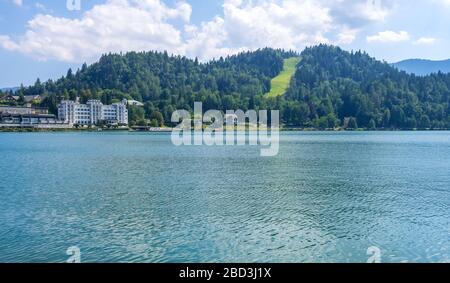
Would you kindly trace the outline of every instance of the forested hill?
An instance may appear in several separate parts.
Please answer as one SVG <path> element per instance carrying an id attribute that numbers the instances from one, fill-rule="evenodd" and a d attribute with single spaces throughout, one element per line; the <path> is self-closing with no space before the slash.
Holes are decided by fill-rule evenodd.
<path id="1" fill-rule="evenodd" d="M 296 110 L 285 113 L 285 119 L 291 118 L 290 123 L 304 125 L 312 124 L 318 127 L 330 127 L 350 123 L 350 127 L 411 129 L 416 128 L 433 128 L 437 129 L 450 128 L 450 94 L 450 75 L 440 73 L 422 77 L 418 77 L 396 69 L 384 62 L 377 61 L 365 53 L 359 52 L 352 53 L 346 52 L 337 47 L 322 45 L 304 50 L 301 55 L 302 59 L 299 65 L 289 91 L 285 98 Z M 293 113 L 301 113 L 297 118 Z"/>
<path id="2" fill-rule="evenodd" d="M 246 109 L 255 107 L 255 100 L 263 99 L 264 94 L 270 91 L 270 81 L 282 71 L 284 59 L 299 55 L 292 52 L 288 52 L 266 48 L 252 52 L 247 52 L 205 63 L 179 56 L 171 56 L 166 53 L 152 52 L 132 52 L 125 54 L 110 54 L 102 56 L 98 62 L 90 66 L 84 64 L 81 69 L 75 72 L 69 70 L 66 76 L 56 81 L 50 81 L 42 83 L 38 80 L 32 87 L 19 89 L 16 95 L 42 95 L 46 97 L 41 106 L 48 106 L 52 112 L 56 112 L 57 105 L 61 99 L 75 99 L 78 95 L 83 103 L 92 98 L 100 99 L 106 104 L 126 98 L 138 100 L 145 103 L 145 108 L 133 107 L 129 110 L 132 123 L 143 123 L 147 120 L 157 119 L 159 123 L 168 122 L 173 112 L 177 109 L 192 109 L 195 101 L 203 101 L 205 109 Z"/>
<path id="3" fill-rule="evenodd" d="M 202 101 L 205 109 L 257 109 L 279 109 L 285 126 L 321 128 L 392 128 L 401 129 L 424 128 L 450 128 L 449 110 L 450 76 L 439 73 L 428 76 L 418 77 L 400 71 L 361 52 L 350 53 L 333 46 L 321 45 L 306 49 L 300 54 L 267 48 L 252 52 L 247 52 L 205 63 L 179 56 L 170 56 L 166 53 L 150 52 L 105 55 L 96 63 L 90 66 L 85 65 L 76 72 L 69 71 L 67 75 L 59 80 L 42 83 L 38 80 L 33 87 L 18 89 L 18 95 L 43 95 L 45 98 L 41 106 L 47 106 L 53 112 L 61 99 L 74 99 L 79 96 L 82 102 L 92 98 L 99 98 L 106 104 L 126 97 L 144 102 L 145 107 L 130 107 L 130 123 L 169 124 L 172 112 L 176 109 L 192 109 L 194 101 Z M 302 57 L 285 95 L 269 96 L 271 80 L 282 72 L 284 59 Z"/>

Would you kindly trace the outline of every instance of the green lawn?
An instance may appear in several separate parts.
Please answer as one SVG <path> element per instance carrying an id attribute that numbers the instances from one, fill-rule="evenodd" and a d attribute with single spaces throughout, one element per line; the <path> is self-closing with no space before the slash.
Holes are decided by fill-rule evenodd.
<path id="1" fill-rule="evenodd" d="M 275 97 L 279 96 L 284 95 L 288 88 L 292 77 L 295 74 L 296 66 L 300 61 L 300 57 L 291 57 L 293 58 L 285 59 L 284 62 L 284 67 L 282 72 L 276 77 L 272 79 L 271 84 L 271 90 L 267 95 L 270 97 Z"/>

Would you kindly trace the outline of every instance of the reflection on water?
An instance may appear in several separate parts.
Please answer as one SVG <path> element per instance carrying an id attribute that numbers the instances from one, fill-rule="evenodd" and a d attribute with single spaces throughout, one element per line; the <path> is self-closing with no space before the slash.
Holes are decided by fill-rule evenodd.
<path id="1" fill-rule="evenodd" d="M 77 245 L 81 250 L 83 262 L 367 262 L 367 249 L 372 246 L 380 247 L 382 262 L 440 262 L 450 260 L 450 132 L 300 133 L 281 133 L 280 154 L 272 158 L 260 157 L 260 148 L 252 146 L 210 147 L 176 147 L 171 144 L 169 134 L 89 133 L 52 133 L 0 134 L 0 262 L 66 262 L 66 249 Z"/>

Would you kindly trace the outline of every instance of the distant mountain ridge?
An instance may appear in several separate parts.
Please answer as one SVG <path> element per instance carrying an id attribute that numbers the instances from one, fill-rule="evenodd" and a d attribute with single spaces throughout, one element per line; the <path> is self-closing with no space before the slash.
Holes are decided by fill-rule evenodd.
<path id="1" fill-rule="evenodd" d="M 392 64 L 392 66 L 396 67 L 400 70 L 406 71 L 408 73 L 415 74 L 419 76 L 423 76 L 431 74 L 440 72 L 445 73 L 450 73 L 450 59 L 446 60 L 437 61 L 422 59 L 410 59 L 402 61 Z"/>
<path id="2" fill-rule="evenodd" d="M 19 87 L 6 87 L 4 88 L 0 88 L 0 91 L 4 92 L 8 92 L 10 91 L 15 92 L 21 88 Z"/>

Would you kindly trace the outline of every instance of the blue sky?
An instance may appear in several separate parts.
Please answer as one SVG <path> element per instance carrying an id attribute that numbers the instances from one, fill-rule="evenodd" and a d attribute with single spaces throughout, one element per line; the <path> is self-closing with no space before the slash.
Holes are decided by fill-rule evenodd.
<path id="1" fill-rule="evenodd" d="M 0 88 L 33 83 L 38 77 L 45 81 L 50 78 L 56 79 L 64 75 L 69 67 L 76 69 L 84 62 L 91 63 L 96 61 L 102 53 L 110 52 L 152 50 L 167 50 L 172 53 L 199 58 L 204 61 L 220 56 L 267 46 L 301 51 L 304 47 L 320 43 L 336 44 L 347 50 L 364 50 L 376 58 L 390 62 L 411 58 L 444 59 L 450 58 L 450 30 L 450 0 L 424 0 L 420 1 L 398 0 L 141 0 L 80 0 L 81 10 L 68 8 L 66 0 L 0 0 Z"/>

